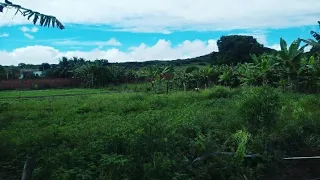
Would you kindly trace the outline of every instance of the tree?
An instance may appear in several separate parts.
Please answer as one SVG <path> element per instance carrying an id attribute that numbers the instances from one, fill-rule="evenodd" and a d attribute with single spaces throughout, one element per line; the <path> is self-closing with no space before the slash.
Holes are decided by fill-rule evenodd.
<path id="1" fill-rule="evenodd" d="M 51 68 L 50 64 L 48 63 L 42 63 L 39 68 L 40 71 L 44 71 Z"/>
<path id="2" fill-rule="evenodd" d="M 8 73 L 7 69 L 6 69 L 2 66 L 0 64 L 0 80 L 8 79 L 7 78 Z"/>
<path id="3" fill-rule="evenodd" d="M 82 83 L 87 87 L 101 87 L 107 85 L 112 79 L 112 73 L 108 67 L 91 64 L 93 65 L 85 65 L 80 67 L 75 70 L 75 76 L 78 78 L 80 78 Z"/>
<path id="4" fill-rule="evenodd" d="M 27 65 L 24 63 L 19 63 L 18 66 L 20 68 L 25 68 Z"/>
<path id="5" fill-rule="evenodd" d="M 258 43 L 256 39 L 251 36 L 236 35 L 233 35 L 229 36 L 223 36 L 219 39 L 217 43 L 219 51 L 219 54 L 216 63 L 221 64 L 234 64 L 246 62 L 250 62 L 251 60 L 250 54 L 254 54 L 259 55 L 263 54 L 265 52 L 273 52 L 274 50 L 268 48 L 264 48 L 263 44 Z"/>
<path id="6" fill-rule="evenodd" d="M 65 29 L 64 25 L 55 17 L 50 15 L 46 15 L 29 9 L 22 7 L 21 5 L 15 4 L 7 0 L 5 0 L 5 3 L 1 3 L 0 1 L 0 12 L 4 12 L 3 11 L 5 8 L 10 9 L 16 9 L 16 11 L 15 15 L 19 13 L 23 16 L 26 17 L 26 15 L 29 21 L 31 17 L 32 19 L 33 17 L 33 24 L 36 25 L 38 21 L 40 26 L 49 27 L 57 27 L 62 30 Z"/>

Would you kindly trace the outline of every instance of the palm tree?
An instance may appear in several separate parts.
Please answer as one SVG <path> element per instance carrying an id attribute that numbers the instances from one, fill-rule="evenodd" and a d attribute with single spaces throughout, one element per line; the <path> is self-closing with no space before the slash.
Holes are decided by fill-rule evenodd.
<path id="1" fill-rule="evenodd" d="M 65 29 L 64 25 L 55 17 L 50 15 L 46 15 L 23 7 L 21 5 L 15 4 L 7 0 L 5 0 L 5 3 L 1 3 L 0 1 L 0 12 L 4 12 L 3 11 L 6 7 L 7 11 L 9 9 L 16 9 L 16 11 L 15 15 L 19 13 L 23 16 L 26 17 L 27 15 L 28 21 L 31 17 L 32 18 L 34 19 L 32 20 L 34 25 L 38 22 L 39 22 L 39 25 L 45 27 L 57 27 L 62 30 Z"/>

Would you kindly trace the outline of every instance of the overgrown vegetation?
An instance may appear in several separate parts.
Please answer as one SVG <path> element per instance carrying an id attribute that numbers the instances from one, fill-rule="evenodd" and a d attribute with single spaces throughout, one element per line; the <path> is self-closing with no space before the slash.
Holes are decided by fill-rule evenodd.
<path id="1" fill-rule="evenodd" d="M 19 176 L 27 155 L 31 153 L 35 154 L 37 160 L 33 178 L 38 179 L 258 179 L 271 177 L 269 171 L 278 178 L 297 179 L 302 176 L 311 177 L 318 174 L 304 174 L 289 171 L 297 177 L 287 175 L 279 160 L 285 156 L 298 155 L 309 155 L 301 153 L 302 148 L 312 150 L 319 148 L 320 142 L 319 131 L 320 95 L 301 95 L 282 92 L 274 88 L 260 87 L 245 87 L 234 89 L 218 87 L 199 92 L 178 92 L 167 95 L 159 95 L 152 93 L 122 93 L 67 97 L 69 98 L 50 97 L 42 99 L 20 100 L 5 100 L 0 103 L 6 109 L 0 112 L 0 161 L 2 169 L 13 178 Z M 197 158 L 213 152 L 236 152 L 236 156 L 220 156 L 208 157 L 194 164 L 191 163 Z M 245 158 L 244 154 L 260 154 L 258 158 Z M 289 167 L 293 164 L 287 163 Z"/>
<path id="2" fill-rule="evenodd" d="M 241 180 L 268 179 L 294 179 L 317 178 L 320 173 L 316 165 L 305 164 L 301 165 L 283 161 L 285 156 L 311 156 L 320 150 L 320 94 L 320 56 L 319 51 L 320 35 L 312 31 L 315 40 L 310 39 L 306 40 L 298 39 L 288 45 L 284 39 L 280 39 L 281 51 L 276 51 L 263 47 L 251 36 L 223 36 L 218 42 L 220 52 L 201 57 L 203 61 L 189 60 L 182 67 L 179 60 L 175 62 L 151 62 L 131 64 L 112 64 L 105 60 L 88 61 L 75 57 L 71 59 L 63 57 L 58 65 L 43 64 L 37 67 L 45 72 L 47 77 L 80 78 L 84 88 L 105 88 L 122 92 L 109 94 L 103 89 L 54 91 L 3 92 L 0 99 L 0 174 L 5 172 L 5 178 L 18 179 L 26 157 L 32 155 L 36 157 L 36 168 L 33 174 L 33 179 L 153 179 L 237 179 Z M 0 67 L 0 79 L 15 78 L 17 67 Z M 35 97 L 37 93 L 45 96 L 37 99 L 15 99 L 10 97 Z M 314 46 L 308 54 L 304 52 L 305 46 Z M 41 19 L 43 25 L 48 25 L 49 20 Z M 18 68 L 25 68 L 32 65 L 20 64 Z M 66 98 L 57 96 L 67 93 L 71 95 Z M 80 96 L 78 92 L 95 94 Z M 6 6 L 13 6 L 11 2 L 6 1 Z M 1 2 L 0 11 L 5 6 Z M 19 11 L 22 7 L 14 6 Z M 135 92 L 124 92 L 129 89 Z"/>

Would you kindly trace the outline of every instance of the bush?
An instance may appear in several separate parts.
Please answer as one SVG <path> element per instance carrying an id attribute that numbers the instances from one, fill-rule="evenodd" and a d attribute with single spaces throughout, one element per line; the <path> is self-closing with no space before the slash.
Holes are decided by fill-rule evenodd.
<path id="1" fill-rule="evenodd" d="M 210 99 L 217 98 L 228 98 L 232 97 L 233 93 L 234 94 L 232 89 L 228 88 L 229 87 L 218 86 L 216 87 L 210 92 L 208 96 L 209 96 Z"/>
<path id="2" fill-rule="evenodd" d="M 268 87 L 264 87 L 260 88 L 257 88 L 250 91 L 246 91 L 244 95 L 244 101 L 240 104 L 239 113 L 242 117 L 247 123 L 247 126 L 250 133 L 255 134 L 259 132 L 270 132 L 276 124 L 280 114 L 281 107 L 280 102 L 280 98 L 279 94 L 275 89 Z"/>

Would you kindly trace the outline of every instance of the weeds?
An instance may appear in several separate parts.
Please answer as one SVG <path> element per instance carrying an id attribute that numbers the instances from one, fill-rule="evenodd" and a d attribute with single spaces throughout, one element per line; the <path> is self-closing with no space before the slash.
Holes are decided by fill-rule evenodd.
<path id="1" fill-rule="evenodd" d="M 314 149 L 319 148 L 320 137 L 319 124 L 319 95 L 304 95 L 284 93 L 272 88 L 260 87 L 242 87 L 238 89 L 232 89 L 217 87 L 199 93 L 193 92 L 175 92 L 168 94 L 128 93 L 120 93 L 93 95 L 85 97 L 56 97 L 44 99 L 16 100 L 7 100 L 1 103 L 0 120 L 0 165 L 5 164 L 3 171 L 8 173 L 15 177 L 19 174 L 26 158 L 29 153 L 35 153 L 37 160 L 33 179 L 165 179 L 260 179 L 264 177 L 271 177 L 267 170 L 274 170 L 283 168 L 282 163 L 276 160 L 284 156 L 298 153 L 302 149 Z M 213 152 L 235 152 L 236 156 L 218 156 L 207 158 L 195 167 L 190 166 L 195 159 Z M 250 159 L 244 158 L 244 154 L 260 154 L 262 159 Z M 271 174 L 279 178 L 281 174 Z"/>

